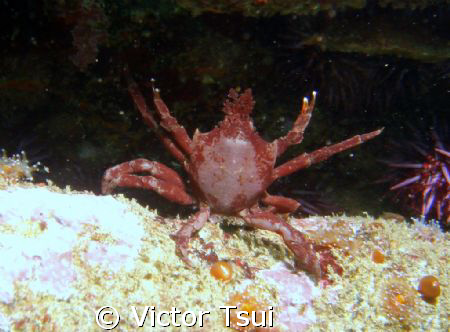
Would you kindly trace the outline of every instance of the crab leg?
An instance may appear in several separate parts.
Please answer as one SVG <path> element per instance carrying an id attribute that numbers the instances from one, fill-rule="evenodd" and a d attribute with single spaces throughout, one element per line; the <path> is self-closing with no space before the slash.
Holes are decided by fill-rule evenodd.
<path id="1" fill-rule="evenodd" d="M 292 129 L 284 136 L 274 141 L 277 148 L 277 156 L 280 156 L 288 147 L 292 145 L 301 143 L 303 139 L 303 134 L 310 121 L 313 109 L 314 109 L 315 101 L 317 93 L 314 90 L 312 97 L 311 104 L 306 96 L 303 100 L 302 107 L 301 111 L 294 124 Z"/>
<path id="2" fill-rule="evenodd" d="M 330 252 L 324 252 L 318 254 L 316 249 L 314 243 L 309 240 L 300 232 L 284 221 L 276 215 L 270 212 L 242 210 L 240 214 L 249 226 L 270 231 L 275 232 L 281 236 L 288 248 L 292 251 L 296 258 L 296 262 L 299 267 L 315 276 L 319 280 L 326 278 L 328 266 L 330 266 L 338 273 L 342 273 L 342 268 L 335 262 L 333 257 Z"/>
<path id="3" fill-rule="evenodd" d="M 191 196 L 185 192 L 184 185 L 180 176 L 174 171 L 161 163 L 155 162 L 141 158 L 133 161 L 123 163 L 110 168 L 106 171 L 102 180 L 102 194 L 110 194 L 116 186 L 138 187 L 152 189 L 169 200 L 183 204 L 192 204 L 193 200 Z M 141 172 L 149 173 L 153 175 L 145 176 L 133 175 L 133 173 L 143 173 Z"/>
<path id="4" fill-rule="evenodd" d="M 175 144 L 161 129 L 149 110 L 145 100 L 136 83 L 129 74 L 127 70 L 125 70 L 125 74 L 128 84 L 128 90 L 133 100 L 142 116 L 144 121 L 147 125 L 149 127 L 154 130 L 156 134 L 171 154 L 183 165 L 185 165 L 186 159 L 185 155 L 183 153 Z"/>
<path id="5" fill-rule="evenodd" d="M 139 158 L 131 161 L 122 163 L 113 167 L 109 168 L 105 173 L 103 180 L 104 181 L 108 182 L 113 180 L 119 176 L 125 174 L 129 174 L 143 172 L 147 172 L 151 174 L 157 178 L 164 180 L 170 183 L 171 182 L 175 185 L 182 187 L 184 190 L 184 184 L 182 178 L 175 171 L 161 163 L 148 160 L 143 158 Z"/>
<path id="6" fill-rule="evenodd" d="M 184 152 L 189 155 L 192 153 L 192 142 L 187 133 L 184 127 L 180 125 L 177 121 L 170 113 L 168 108 L 160 96 L 160 90 L 153 86 L 153 100 L 156 108 L 160 116 L 161 120 L 161 126 L 173 135 L 174 139 Z M 154 80 L 152 78 L 152 85 L 154 84 Z"/>
<path id="7" fill-rule="evenodd" d="M 175 234 L 171 235 L 171 237 L 176 243 L 177 252 L 181 257 L 185 263 L 189 264 L 188 255 L 187 249 L 189 241 L 194 235 L 197 232 L 202 228 L 207 221 L 210 215 L 210 208 L 205 204 L 200 204 L 200 210 L 195 214 L 185 223 L 182 226 Z"/>
<path id="8" fill-rule="evenodd" d="M 280 177 L 288 175 L 301 169 L 306 168 L 313 164 L 320 162 L 327 159 L 333 155 L 356 146 L 379 135 L 382 132 L 383 128 L 381 129 L 361 135 L 357 135 L 344 141 L 328 146 L 323 147 L 310 153 L 305 153 L 275 168 L 273 175 L 274 180 Z"/>
<path id="9" fill-rule="evenodd" d="M 185 205 L 189 205 L 195 203 L 192 197 L 184 191 L 184 189 L 171 183 L 156 178 L 152 176 L 121 175 L 117 179 L 113 181 L 112 185 L 115 186 L 128 187 L 141 188 L 153 190 L 162 196 L 171 201 L 177 203 Z"/>
<path id="10" fill-rule="evenodd" d="M 287 213 L 296 211 L 300 205 L 300 203 L 293 199 L 281 196 L 269 195 L 271 194 L 266 193 L 264 197 L 260 200 L 265 204 L 271 206 L 275 208 L 276 212 Z"/>

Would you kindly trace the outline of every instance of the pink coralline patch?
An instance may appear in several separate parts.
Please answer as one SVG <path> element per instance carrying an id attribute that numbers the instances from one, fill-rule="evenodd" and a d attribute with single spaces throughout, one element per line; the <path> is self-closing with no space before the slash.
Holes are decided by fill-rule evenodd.
<path id="1" fill-rule="evenodd" d="M 277 323 L 283 325 L 288 331 L 306 331 L 316 320 L 314 312 L 311 303 L 314 298 L 318 296 L 319 290 L 311 279 L 304 273 L 295 273 L 289 269 L 282 263 L 278 263 L 270 269 L 258 271 L 258 273 L 266 281 L 277 287 L 280 300 L 278 308 L 280 309 L 277 315 Z"/>
<path id="2" fill-rule="evenodd" d="M 0 246 L 3 256 L 0 265 L 0 273 L 1 277 L 0 284 L 0 301 L 8 304 L 12 302 L 14 295 L 14 281 L 19 281 L 24 280 L 30 277 L 31 273 L 30 268 L 26 266 L 28 261 L 24 257 L 20 255 L 16 255 L 12 256 L 12 252 L 9 250 L 6 251 L 2 250 L 4 246 L 3 242 Z"/>
<path id="3" fill-rule="evenodd" d="M 329 223 L 326 218 L 318 216 L 311 216 L 313 217 L 305 218 L 291 218 L 290 221 L 291 225 L 295 228 L 299 230 L 314 231 L 321 230 L 329 228 Z"/>
<path id="4" fill-rule="evenodd" d="M 129 260 L 129 251 L 132 250 L 131 246 L 126 245 L 120 246 L 111 246 L 103 244 L 97 243 L 91 243 L 89 246 L 85 256 L 86 261 L 88 261 L 90 265 L 94 265 L 98 264 L 103 265 L 107 265 L 109 271 L 113 272 L 117 272 L 120 268 L 126 265 Z"/>
<path id="5" fill-rule="evenodd" d="M 309 327 L 315 322 L 311 319 L 306 319 L 301 316 L 305 316 L 305 314 L 301 315 L 298 313 L 299 309 L 292 307 L 288 307 L 282 310 L 277 316 L 277 322 L 283 325 L 289 331 L 296 331 L 300 332 L 303 331 L 307 331 Z"/>
<path id="6" fill-rule="evenodd" d="M 116 272 L 121 268 L 130 269 L 140 248 L 140 240 L 143 234 L 143 229 L 138 218 L 130 212 L 125 204 L 118 202 L 111 197 L 102 197 L 86 194 L 64 194 L 52 192 L 45 188 L 13 189 L 0 191 L 0 270 L 0 302 L 13 304 L 16 285 L 26 284 L 32 291 L 52 295 L 64 301 L 77 292 L 71 285 L 79 279 L 82 270 L 74 264 L 73 257 L 74 252 L 84 253 L 84 262 L 93 268 L 105 269 L 110 272 Z M 99 240 L 95 240 L 95 234 L 106 236 L 113 243 L 103 243 Z"/>
<path id="7" fill-rule="evenodd" d="M 36 260 L 40 263 L 34 269 L 34 274 L 38 282 L 31 282 L 31 289 L 38 291 L 45 291 L 50 292 L 55 291 L 60 295 L 65 294 L 71 285 L 77 278 L 77 274 L 72 264 L 72 252 L 69 251 L 64 253 L 54 253 L 54 255 L 50 255 L 45 259 L 38 257 L 33 257 L 33 260 Z"/>
<path id="8" fill-rule="evenodd" d="M 44 252 L 37 247 L 35 241 L 31 241 L 27 239 L 21 243 L 17 237 L 15 242 L 24 245 L 24 248 L 12 247 L 6 248 L 8 243 L 0 245 L 0 252 L 3 257 L 0 263 L 0 275 L 2 276 L 0 282 L 0 301 L 8 304 L 13 302 L 14 296 L 14 284 L 18 282 L 27 282 L 31 290 L 38 292 L 44 292 L 48 294 L 54 295 L 61 299 L 67 299 L 73 292 L 70 286 L 77 278 L 77 274 L 72 263 L 72 251 L 60 252 L 49 249 Z"/>

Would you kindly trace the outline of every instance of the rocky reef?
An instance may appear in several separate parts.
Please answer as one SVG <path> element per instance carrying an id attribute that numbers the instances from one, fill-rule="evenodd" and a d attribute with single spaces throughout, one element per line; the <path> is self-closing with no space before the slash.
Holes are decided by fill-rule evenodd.
<path id="1" fill-rule="evenodd" d="M 232 331 L 238 321 L 232 310 L 227 327 L 226 310 L 219 307 L 236 305 L 239 309 L 273 314 L 273 328 L 262 331 L 307 331 L 342 330 L 351 327 L 355 330 L 424 331 L 444 331 L 448 325 L 448 260 L 449 236 L 433 224 L 427 225 L 417 222 L 410 224 L 388 217 L 375 219 L 367 215 L 351 216 L 310 217 L 305 219 L 290 218 L 288 222 L 325 247 L 332 247 L 344 271 L 342 276 L 332 274 L 331 283 L 319 284 L 302 271 L 295 271 L 293 256 L 275 233 L 249 229 L 233 218 L 219 218 L 207 224 L 192 242 L 190 250 L 191 266 L 187 266 L 175 253 L 175 243 L 170 237 L 184 220 L 159 217 L 157 212 L 121 196 L 96 196 L 91 193 L 62 190 L 54 186 L 37 186 L 27 183 L 10 185 L 0 191 L 0 251 L 3 257 L 0 263 L 0 329 L 6 331 L 25 331 L 37 329 L 41 331 L 97 329 L 96 313 L 104 306 L 113 306 L 122 315 L 118 326 L 123 330 L 135 330 L 147 306 L 147 319 L 142 326 L 150 330 L 152 312 L 171 311 L 173 306 L 182 313 L 208 311 L 203 320 L 203 328 L 197 324 L 189 328 L 183 325 L 182 330 Z M 439 295 L 429 299 L 419 288 L 419 280 L 429 274 L 438 279 Z M 174 321 L 166 317 L 161 321 L 170 325 L 165 328 L 157 325 L 153 330 L 181 330 L 175 324 L 184 324 L 180 313 Z M 218 261 L 227 266 L 227 277 L 222 279 L 211 269 Z M 114 321 L 114 317 L 107 313 L 103 321 Z M 261 331 L 250 324 L 245 331 Z"/>

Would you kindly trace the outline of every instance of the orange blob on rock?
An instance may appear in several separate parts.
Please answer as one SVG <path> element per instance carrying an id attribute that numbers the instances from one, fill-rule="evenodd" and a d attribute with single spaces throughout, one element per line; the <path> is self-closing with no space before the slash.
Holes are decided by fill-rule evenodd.
<path id="1" fill-rule="evenodd" d="M 273 309 L 253 296 L 249 295 L 248 291 L 243 291 L 245 292 L 233 294 L 226 305 L 230 306 L 234 306 L 238 309 L 231 309 L 228 319 L 228 323 L 226 320 L 226 326 L 230 327 L 238 331 L 245 332 L 268 331 L 277 331 L 270 326 L 273 324 Z M 261 327 L 257 327 L 264 321 L 271 328 Z M 239 312 L 247 312 L 244 314 L 239 314 Z M 245 319 L 247 323 L 243 323 Z"/>
<path id="2" fill-rule="evenodd" d="M 416 293 L 414 289 L 408 284 L 407 280 L 400 278 L 394 278 L 389 280 L 384 290 L 383 299 L 383 307 L 385 312 L 390 320 L 399 322 L 403 324 L 407 325 L 415 320 Z"/>
<path id="3" fill-rule="evenodd" d="M 433 276 L 429 275 L 422 278 L 421 279 L 419 283 L 419 287 L 418 290 L 425 298 L 429 299 L 433 299 L 437 298 L 440 294 L 441 290 L 440 289 L 440 284 L 437 278 Z"/>
<path id="4" fill-rule="evenodd" d="M 227 282 L 232 279 L 233 272 L 232 265 L 229 263 L 225 261 L 218 261 L 211 266 L 210 272 L 212 276 L 218 280 L 222 281 Z"/>
<path id="5" fill-rule="evenodd" d="M 375 249 L 372 255 L 372 258 L 373 262 L 380 264 L 385 262 L 385 256 L 380 250 L 376 249 L 376 251 Z"/>

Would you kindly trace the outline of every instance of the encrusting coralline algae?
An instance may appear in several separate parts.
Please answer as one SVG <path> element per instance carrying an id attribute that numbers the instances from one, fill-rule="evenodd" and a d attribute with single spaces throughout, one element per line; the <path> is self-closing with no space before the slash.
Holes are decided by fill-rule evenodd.
<path id="1" fill-rule="evenodd" d="M 142 225 L 137 217 L 128 211 L 125 204 L 117 202 L 111 197 L 98 197 L 86 194 L 69 195 L 50 191 L 45 188 L 15 188 L 0 191 L 0 248 L 3 257 L 0 263 L 0 273 L 2 277 L 2 286 L 0 292 L 0 301 L 9 304 L 14 300 L 14 281 L 29 281 L 30 290 L 53 295 L 58 299 L 66 300 L 77 291 L 72 285 L 79 277 L 74 264 L 77 254 L 85 264 L 102 266 L 115 273 L 121 268 L 132 266 L 132 260 L 137 256 L 140 245 L 140 239 L 144 234 Z"/>
<path id="2" fill-rule="evenodd" d="M 352 217 L 343 216 L 291 219 L 289 223 L 326 247 L 332 247 L 344 271 L 343 275 L 332 274 L 332 283 L 326 286 L 317 282 L 305 273 L 294 269 L 294 258 L 277 234 L 265 231 L 242 229 L 240 221 L 225 217 L 217 223 L 208 223 L 199 233 L 199 239 L 191 243 L 191 268 L 175 254 L 175 245 L 169 236 L 177 230 L 182 220 L 165 219 L 132 201 L 121 197 L 104 197 L 23 183 L 0 190 L 0 275 L 0 328 L 4 330 L 23 331 L 33 330 L 48 331 L 64 329 L 90 331 L 98 327 L 95 318 L 96 310 L 105 305 L 114 306 L 121 314 L 120 327 L 130 332 L 138 327 L 131 311 L 132 305 L 141 314 L 146 306 L 155 306 L 155 311 L 170 310 L 174 306 L 181 311 L 211 311 L 205 318 L 203 327 L 151 327 L 144 324 L 144 330 L 233 331 L 225 326 L 225 313 L 220 307 L 241 299 L 244 305 L 265 308 L 273 305 L 275 331 L 325 331 L 329 330 L 384 331 L 445 331 L 447 324 L 448 292 L 448 235 L 435 226 L 418 223 L 413 224 L 364 216 Z M 434 304 L 425 301 L 417 290 L 421 277 L 432 274 L 440 281 L 441 293 Z M 233 267 L 233 277 L 227 283 L 216 279 L 209 272 L 212 262 L 210 257 L 229 262 Z M 383 252 L 384 262 L 376 263 L 372 257 L 374 249 Z"/>

